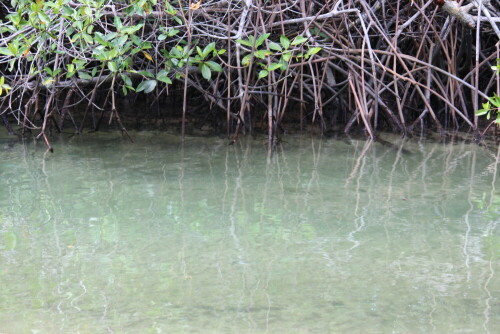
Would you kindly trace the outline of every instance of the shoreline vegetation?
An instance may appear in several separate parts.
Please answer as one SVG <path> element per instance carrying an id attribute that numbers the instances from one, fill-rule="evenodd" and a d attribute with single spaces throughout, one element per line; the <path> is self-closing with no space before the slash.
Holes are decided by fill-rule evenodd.
<path id="1" fill-rule="evenodd" d="M 145 126 L 178 127 L 183 138 L 193 129 L 210 128 L 236 142 L 241 134 L 265 132 L 270 149 L 288 129 L 310 129 L 321 134 L 360 131 L 373 140 L 379 131 L 390 131 L 408 136 L 430 130 L 443 134 L 460 130 L 473 133 L 476 140 L 480 140 L 488 133 L 496 133 L 500 104 L 500 78 L 497 70 L 500 53 L 500 8 L 492 1 L 411 0 L 390 2 L 383 0 L 204 0 L 196 1 L 174 0 L 10 0 L 0 3 L 0 123 L 10 134 L 29 135 L 44 142 L 52 152 L 51 135 L 70 131 L 76 134 L 111 126 L 119 128 L 123 135 L 132 139 L 127 129 Z"/>

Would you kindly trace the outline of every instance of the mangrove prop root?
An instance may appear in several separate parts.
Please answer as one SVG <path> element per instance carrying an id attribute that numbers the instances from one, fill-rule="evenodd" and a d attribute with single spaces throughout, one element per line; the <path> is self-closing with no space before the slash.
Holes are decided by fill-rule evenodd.
<path id="1" fill-rule="evenodd" d="M 98 5 L 76 1 L 62 1 L 49 6 L 38 5 L 40 15 L 30 16 L 31 7 L 23 2 L 2 2 L 2 13 L 13 14 L 0 19 L 0 76 L 10 88 L 7 94 L 0 95 L 1 119 L 8 131 L 13 133 L 12 125 L 16 122 L 22 134 L 34 132 L 51 148 L 49 137 L 51 130 L 61 131 L 69 119 L 78 134 L 91 123 L 92 130 L 98 130 L 110 111 L 108 124 L 115 122 L 122 133 L 132 140 L 126 128 L 126 112 L 119 104 L 120 99 L 144 100 L 152 105 L 138 112 L 145 115 L 158 104 L 155 117 L 180 119 L 182 135 L 186 133 L 193 118 L 206 119 L 209 115 L 226 135 L 236 142 L 240 134 L 253 133 L 254 127 L 267 133 L 269 145 L 274 143 L 288 122 L 297 122 L 302 130 L 308 121 L 321 130 L 349 131 L 356 127 L 363 129 L 368 137 L 375 138 L 378 129 L 388 129 L 406 135 L 423 123 L 443 133 L 449 127 L 478 131 L 478 120 L 473 116 L 480 103 L 500 89 L 490 69 L 496 62 L 500 31 L 500 10 L 493 1 L 409 0 L 398 1 L 376 0 L 278 0 L 144 1 L 140 7 L 134 2 L 104 0 Z M 167 101 L 182 101 L 182 108 L 169 108 Z M 22 17 L 35 17 L 28 24 Z M 145 93 L 153 96 L 146 99 L 140 97 Z"/>

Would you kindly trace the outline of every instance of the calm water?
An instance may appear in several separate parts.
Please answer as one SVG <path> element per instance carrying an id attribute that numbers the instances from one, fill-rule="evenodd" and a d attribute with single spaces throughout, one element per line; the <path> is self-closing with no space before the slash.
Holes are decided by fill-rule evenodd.
<path id="1" fill-rule="evenodd" d="M 103 333 L 500 333 L 500 208 L 499 153 L 465 143 L 438 144 L 389 138 L 396 146 L 353 140 L 321 140 L 306 138 L 289 138 L 272 158 L 267 156 L 264 141 L 247 139 L 230 147 L 221 139 L 189 138 L 182 148 L 175 137 L 136 133 L 134 145 L 112 133 L 54 140 L 56 153 L 44 155 L 44 145 L 14 144 L 0 139 L 0 334 Z"/>

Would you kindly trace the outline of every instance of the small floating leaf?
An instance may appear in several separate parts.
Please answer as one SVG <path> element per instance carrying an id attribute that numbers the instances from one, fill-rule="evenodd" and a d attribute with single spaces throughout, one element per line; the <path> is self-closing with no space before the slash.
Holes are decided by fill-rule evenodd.
<path id="1" fill-rule="evenodd" d="M 4 234 L 4 249 L 7 250 L 13 250 L 16 248 L 17 242 L 17 236 L 12 232 L 7 232 L 5 233 Z"/>

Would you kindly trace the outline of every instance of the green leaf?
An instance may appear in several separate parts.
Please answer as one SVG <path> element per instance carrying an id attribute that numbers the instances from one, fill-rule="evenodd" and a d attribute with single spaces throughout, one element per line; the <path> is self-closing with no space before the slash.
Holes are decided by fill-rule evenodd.
<path id="1" fill-rule="evenodd" d="M 4 89 L 5 89 L 5 94 L 7 94 L 10 92 L 8 91 L 12 89 L 10 85 L 6 84 L 4 84 L 0 86 L 0 90 Z M 0 95 L 2 95 L 2 92 L 0 91 Z"/>
<path id="2" fill-rule="evenodd" d="M 187 58 L 189 56 L 193 53 L 194 49 L 191 49 L 186 46 L 183 48 L 182 49 L 182 56 L 183 58 Z"/>
<path id="3" fill-rule="evenodd" d="M 135 35 L 130 35 L 130 38 L 134 45 L 139 46 L 143 45 L 142 44 L 142 42 L 141 38 Z"/>
<path id="4" fill-rule="evenodd" d="M 86 62 L 85 60 L 74 59 L 72 62 L 76 67 L 79 70 L 85 68 Z"/>
<path id="5" fill-rule="evenodd" d="M 214 49 L 215 51 L 215 42 L 211 42 L 213 43 L 209 43 L 204 49 L 202 54 L 203 58 L 206 58 Z"/>
<path id="6" fill-rule="evenodd" d="M 63 6 L 62 10 L 62 14 L 65 16 L 71 17 L 77 12 L 74 9 L 68 6 Z"/>
<path id="7" fill-rule="evenodd" d="M 123 47 L 123 45 L 127 42 L 128 38 L 128 36 L 126 35 L 122 35 L 124 36 L 120 36 L 116 41 L 113 41 L 113 46 L 116 46 L 117 49 Z"/>
<path id="8" fill-rule="evenodd" d="M 165 70 L 162 70 L 157 74 L 156 79 L 167 84 L 172 84 L 172 80 L 168 77 L 169 72 Z"/>
<path id="9" fill-rule="evenodd" d="M 196 46 L 196 50 L 199 56 L 203 58 L 203 52 L 199 46 Z"/>
<path id="10" fill-rule="evenodd" d="M 11 72 L 13 71 L 16 61 L 16 59 L 13 59 L 9 61 L 9 66 L 8 70 Z"/>
<path id="11" fill-rule="evenodd" d="M 264 42 L 270 35 L 270 33 L 265 33 L 267 34 L 264 34 L 258 37 L 258 38 L 255 44 L 255 48 L 257 48 L 261 46 Z"/>
<path id="12" fill-rule="evenodd" d="M 207 61 L 205 64 L 209 66 L 211 70 L 215 71 L 216 72 L 222 72 L 222 66 L 217 63 L 213 61 Z"/>
<path id="13" fill-rule="evenodd" d="M 118 34 L 116 32 L 113 32 L 109 33 L 105 35 L 104 34 L 104 39 L 107 41 L 109 41 L 115 38 Z"/>
<path id="14" fill-rule="evenodd" d="M 126 75 L 122 74 L 121 73 L 121 77 L 123 81 L 126 86 L 132 86 L 132 81 L 130 77 Z"/>
<path id="15" fill-rule="evenodd" d="M 165 1 L 165 11 L 169 14 L 173 16 L 174 15 L 176 15 L 177 11 L 168 1 Z"/>
<path id="16" fill-rule="evenodd" d="M 112 61 L 108 62 L 107 65 L 108 69 L 112 72 L 116 72 L 117 71 L 117 67 L 116 62 Z"/>
<path id="17" fill-rule="evenodd" d="M 93 49 L 94 58 L 104 62 L 105 61 L 107 60 L 107 54 L 104 50 L 104 48 L 101 48 L 97 47 Z"/>
<path id="18" fill-rule="evenodd" d="M 285 35 L 281 35 L 280 40 L 280 42 L 284 49 L 288 49 L 290 45 L 290 41 Z"/>
<path id="19" fill-rule="evenodd" d="M 271 42 L 268 43 L 269 48 L 272 50 L 281 52 L 283 50 L 281 46 L 277 43 L 271 41 Z"/>
<path id="20" fill-rule="evenodd" d="M 176 47 L 175 47 L 170 50 L 169 55 L 170 57 L 181 58 L 182 56 L 181 51 L 182 53 L 182 48 L 180 48 L 180 50 Z"/>
<path id="21" fill-rule="evenodd" d="M 494 96 L 490 98 L 490 102 L 497 108 L 500 108 L 500 97 L 494 93 Z"/>
<path id="22" fill-rule="evenodd" d="M 106 53 L 106 59 L 109 60 L 116 58 L 118 56 L 119 50 L 118 48 L 114 48 L 112 49 L 107 52 Z"/>
<path id="23" fill-rule="evenodd" d="M 167 33 L 169 37 L 171 37 L 177 35 L 179 32 L 179 30 L 171 28 L 170 28 Z"/>
<path id="24" fill-rule="evenodd" d="M 0 33 L 12 33 L 16 31 L 14 27 L 9 25 L 10 26 L 6 26 L 0 27 Z"/>
<path id="25" fill-rule="evenodd" d="M 49 17 L 46 13 L 42 12 L 38 12 L 38 18 L 40 19 L 41 23 L 46 25 L 50 23 L 50 21 L 51 21 Z"/>
<path id="26" fill-rule="evenodd" d="M 8 48 L 11 52 L 13 56 L 17 56 L 18 54 L 18 47 L 17 43 L 13 44 L 15 43 L 9 43 L 7 47 L 8 47 Z"/>
<path id="27" fill-rule="evenodd" d="M 176 24 L 183 25 L 183 21 L 178 16 L 174 16 L 173 19 L 178 23 Z"/>
<path id="28" fill-rule="evenodd" d="M 127 34 L 133 34 L 139 30 L 145 25 L 141 23 L 142 24 L 137 24 L 139 25 L 125 27 L 120 30 L 120 32 Z"/>
<path id="29" fill-rule="evenodd" d="M 123 26 L 122 22 L 119 16 L 115 16 L 114 19 L 114 25 L 118 31 L 121 31 Z"/>
<path id="30" fill-rule="evenodd" d="M 251 47 L 253 46 L 252 42 L 248 40 L 247 40 L 240 39 L 236 40 L 236 42 L 246 46 Z"/>
<path id="31" fill-rule="evenodd" d="M 482 116 L 488 113 L 489 111 L 489 109 L 479 109 L 481 110 L 477 110 L 475 113 L 476 116 Z"/>
<path id="32" fill-rule="evenodd" d="M 307 52 L 305 56 L 306 59 L 310 59 L 308 58 L 315 54 L 322 50 L 322 48 L 320 47 L 312 47 L 314 48 L 310 48 Z"/>
<path id="33" fill-rule="evenodd" d="M 270 55 L 273 53 L 268 50 L 259 50 L 255 52 L 254 55 L 256 58 L 263 59 L 268 55 Z"/>
<path id="34" fill-rule="evenodd" d="M 278 63 L 272 63 L 270 66 L 269 64 L 268 71 L 276 71 L 274 70 L 278 69 L 282 67 L 282 64 Z"/>
<path id="35" fill-rule="evenodd" d="M 85 41 L 89 44 L 94 44 L 94 42 L 92 38 L 89 34 L 83 33 L 82 35 Z"/>
<path id="36" fill-rule="evenodd" d="M 284 61 L 288 63 L 291 60 L 292 54 L 291 52 L 286 52 L 288 53 L 283 54 L 281 58 Z"/>
<path id="37" fill-rule="evenodd" d="M 137 88 L 136 92 L 142 92 L 142 91 L 147 94 L 148 93 L 152 92 L 155 88 L 157 84 L 157 81 L 155 80 L 147 80 L 142 82 L 141 82 Z"/>
<path id="38" fill-rule="evenodd" d="M 104 40 L 103 35 L 100 33 L 96 32 L 94 35 L 94 40 L 98 43 L 102 45 L 107 46 L 108 44 L 108 42 Z"/>
<path id="39" fill-rule="evenodd" d="M 90 17 L 91 17 L 93 13 L 91 8 L 86 6 L 84 10 L 83 9 L 84 14 Z"/>
<path id="40" fill-rule="evenodd" d="M 259 72 L 258 79 L 259 79 L 263 78 L 267 76 L 268 76 L 269 72 L 266 70 L 262 70 Z"/>
<path id="41" fill-rule="evenodd" d="M 211 78 L 211 72 L 210 67 L 203 63 L 200 66 L 200 67 L 202 74 L 203 78 L 207 79 L 205 80 L 210 80 Z"/>
<path id="42" fill-rule="evenodd" d="M 156 76 L 152 73 L 148 71 L 138 71 L 137 73 L 142 75 L 146 77 L 153 78 Z"/>
<path id="43" fill-rule="evenodd" d="M 297 45 L 302 44 L 308 40 L 309 39 L 301 35 L 299 35 L 294 38 L 294 39 L 291 43 L 292 46 L 296 46 Z"/>
<path id="44" fill-rule="evenodd" d="M 84 72 L 78 72 L 78 74 L 80 78 L 81 79 L 86 80 L 90 80 L 92 79 L 92 75 L 91 77 L 88 73 Z"/>
<path id="45" fill-rule="evenodd" d="M 252 56 L 253 55 L 249 54 L 245 56 L 244 56 L 241 62 L 242 65 L 244 66 L 248 66 L 250 64 L 250 60 Z"/>
<path id="46" fill-rule="evenodd" d="M 9 48 L 1 47 L 0 48 L 0 54 L 8 56 L 14 56 L 14 55 L 10 49 Z"/>
<path id="47" fill-rule="evenodd" d="M 121 54 L 123 55 L 130 51 L 131 47 L 133 46 L 133 42 L 129 41 L 122 47 Z"/>

